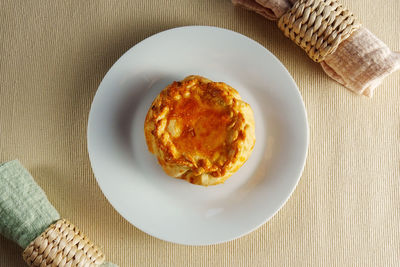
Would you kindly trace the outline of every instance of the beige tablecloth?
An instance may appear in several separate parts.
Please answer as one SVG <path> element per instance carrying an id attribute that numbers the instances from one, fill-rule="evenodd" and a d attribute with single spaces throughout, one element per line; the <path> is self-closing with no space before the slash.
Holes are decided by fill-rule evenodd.
<path id="1" fill-rule="evenodd" d="M 308 59 L 305 53 L 283 36 L 274 23 L 250 12 L 233 7 L 229 0 L 92 1 L 52 0 L 33 1 L 15 0 L 0 0 L 0 162 L 18 158 L 31 172 L 59 212 L 77 225 L 93 240 L 102 247 L 110 260 L 123 266 L 400 266 L 400 73 L 392 74 L 377 90 L 375 96 L 371 99 L 355 95 L 328 78 L 319 66 Z M 218 245 L 199 247 L 177 245 L 158 240 L 138 230 L 122 218 L 105 199 L 95 181 L 90 165 L 86 148 L 86 130 L 89 108 L 98 85 L 109 68 L 127 49 L 154 33 L 174 27 L 194 24 L 218 26 L 239 32 L 261 43 L 279 58 L 293 76 L 299 87 L 307 108 L 310 130 L 310 144 L 307 163 L 301 181 L 289 201 L 274 218 L 254 232 L 234 241 Z M 396 51 L 400 51 L 400 0 L 342 0 L 360 19 L 367 27 Z M 20 248 L 0 237 L 0 266 L 24 266 Z"/>

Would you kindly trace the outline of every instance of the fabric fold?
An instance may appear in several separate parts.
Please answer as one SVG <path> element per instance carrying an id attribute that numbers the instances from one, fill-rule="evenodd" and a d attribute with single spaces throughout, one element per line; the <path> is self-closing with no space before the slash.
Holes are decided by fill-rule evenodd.
<path id="1" fill-rule="evenodd" d="M 400 53 L 393 52 L 379 39 L 367 29 L 362 27 L 355 32 L 347 39 L 340 44 L 337 50 L 323 61 L 321 65 L 326 74 L 347 88 L 351 89 L 355 93 L 364 95 L 370 97 L 372 96 L 375 88 L 383 81 L 385 77 L 400 69 Z"/>
<path id="2" fill-rule="evenodd" d="M 52 206 L 43 190 L 37 185 L 28 171 L 22 166 L 18 160 L 14 160 L 0 165 L 0 233 L 9 239 L 17 243 L 20 247 L 24 248 L 50 225 L 60 218 L 60 216 L 56 209 Z"/>
<path id="3" fill-rule="evenodd" d="M 291 8 L 292 4 L 289 0 L 231 0 L 234 5 L 242 7 L 255 12 L 261 15 L 270 20 L 277 20 L 286 12 Z"/>

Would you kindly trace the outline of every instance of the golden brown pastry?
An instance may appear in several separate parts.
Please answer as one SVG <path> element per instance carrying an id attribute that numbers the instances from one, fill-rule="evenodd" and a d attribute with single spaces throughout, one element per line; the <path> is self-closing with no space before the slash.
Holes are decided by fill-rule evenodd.
<path id="1" fill-rule="evenodd" d="M 197 76 L 189 76 L 179 82 L 174 82 L 163 90 L 153 102 L 147 114 L 144 125 L 145 136 L 149 151 L 157 156 L 158 161 L 168 175 L 186 180 L 191 183 L 205 186 L 222 183 L 241 167 L 249 157 L 255 144 L 255 126 L 253 112 L 249 105 L 243 101 L 237 91 L 225 83 L 219 82 L 213 82 L 203 77 Z"/>

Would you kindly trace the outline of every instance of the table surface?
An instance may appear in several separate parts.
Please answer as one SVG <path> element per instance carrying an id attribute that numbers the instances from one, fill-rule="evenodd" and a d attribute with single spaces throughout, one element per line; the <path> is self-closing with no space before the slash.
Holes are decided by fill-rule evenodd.
<path id="1" fill-rule="evenodd" d="M 283 36 L 274 23 L 248 11 L 233 6 L 229 0 L 91 1 L 46 1 L 0 0 L 0 162 L 18 158 L 31 173 L 59 212 L 77 225 L 96 243 L 102 247 L 108 259 L 122 266 L 385 266 L 399 266 L 400 255 L 400 72 L 393 74 L 382 83 L 372 99 L 355 95 L 327 77 L 319 66 L 308 59 L 304 52 Z M 306 166 L 298 187 L 288 202 L 275 217 L 255 231 L 239 239 L 223 244 L 199 247 L 178 245 L 159 240 L 140 231 L 123 219 L 106 200 L 96 182 L 91 169 L 86 148 L 86 128 L 90 105 L 100 81 L 112 64 L 128 49 L 148 36 L 167 29 L 185 25 L 212 25 L 237 31 L 261 43 L 281 60 L 298 84 L 307 109 L 310 131 L 310 144 Z M 400 51 L 400 0 L 341 0 L 345 5 L 357 15 L 364 25 L 396 51 Z M 22 249 L 0 236 L 0 266 L 25 266 L 21 258 Z"/>

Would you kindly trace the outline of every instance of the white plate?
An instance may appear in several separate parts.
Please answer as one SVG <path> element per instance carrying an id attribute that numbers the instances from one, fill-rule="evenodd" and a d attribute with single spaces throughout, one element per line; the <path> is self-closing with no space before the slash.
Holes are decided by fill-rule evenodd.
<path id="1" fill-rule="evenodd" d="M 305 163 L 308 145 L 308 127 L 305 108 L 296 84 L 282 64 L 267 50 L 256 42 L 238 33 L 215 27 L 191 26 L 168 30 L 149 37 L 128 50 L 110 69 L 101 83 L 93 101 L 88 121 L 88 150 L 93 170 L 98 183 L 104 194 L 115 209 L 127 220 L 141 230 L 155 237 L 180 244 L 203 245 L 225 242 L 249 233 L 270 219 L 286 202 L 298 183 Z M 223 81 L 237 89 L 244 100 L 250 104 L 255 114 L 256 128 L 256 145 L 250 158 L 241 169 L 223 184 L 209 187 L 193 185 L 185 181 L 169 177 L 164 173 L 153 155 L 148 152 L 145 142 L 143 127 L 146 113 L 156 95 L 167 85 L 175 80 L 180 80 L 191 74 L 201 75 L 216 81 Z"/>

